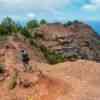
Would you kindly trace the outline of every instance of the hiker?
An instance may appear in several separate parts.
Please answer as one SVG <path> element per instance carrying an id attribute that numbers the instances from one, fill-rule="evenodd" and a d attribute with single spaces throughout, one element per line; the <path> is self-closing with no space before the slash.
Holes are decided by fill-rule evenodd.
<path id="1" fill-rule="evenodd" d="M 25 68 L 25 72 L 26 71 L 30 70 L 29 61 L 30 59 L 28 53 L 25 49 L 22 49 L 21 52 L 21 59 Z"/>

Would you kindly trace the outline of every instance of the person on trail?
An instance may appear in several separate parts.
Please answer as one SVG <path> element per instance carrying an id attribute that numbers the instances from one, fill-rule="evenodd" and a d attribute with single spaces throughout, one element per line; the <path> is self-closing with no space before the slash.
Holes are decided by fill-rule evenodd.
<path id="1" fill-rule="evenodd" d="M 29 61 L 30 59 L 28 53 L 25 49 L 22 49 L 21 52 L 21 59 L 25 68 L 25 71 L 30 70 Z"/>

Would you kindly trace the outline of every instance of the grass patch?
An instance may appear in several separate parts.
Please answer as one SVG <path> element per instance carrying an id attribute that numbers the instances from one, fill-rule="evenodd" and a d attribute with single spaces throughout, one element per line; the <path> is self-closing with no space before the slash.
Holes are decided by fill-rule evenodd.
<path id="1" fill-rule="evenodd" d="M 0 64 L 0 73 L 4 73 L 5 69 L 5 66 L 2 64 Z"/>

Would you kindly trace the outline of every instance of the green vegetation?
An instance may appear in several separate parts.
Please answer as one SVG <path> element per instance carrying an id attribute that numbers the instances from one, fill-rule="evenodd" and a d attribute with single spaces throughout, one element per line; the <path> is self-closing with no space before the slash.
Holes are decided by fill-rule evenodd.
<path id="1" fill-rule="evenodd" d="M 22 27 L 20 33 L 25 37 L 29 39 L 32 39 L 32 35 L 31 34 L 27 29 L 25 26 L 23 29 Z"/>
<path id="2" fill-rule="evenodd" d="M 96 44 L 99 45 L 100 45 L 100 40 L 96 41 Z"/>
<path id="3" fill-rule="evenodd" d="M 43 18 L 40 22 L 40 25 L 47 24 L 47 21 L 44 19 Z"/>
<path id="4" fill-rule="evenodd" d="M 39 22 L 36 20 L 32 20 L 26 23 L 28 24 L 26 25 L 27 29 L 31 29 L 39 27 Z"/>
<path id="5" fill-rule="evenodd" d="M 50 64 L 55 64 L 61 62 L 65 61 L 64 60 L 64 56 L 61 54 L 56 53 L 47 49 L 47 48 L 40 46 L 38 46 L 35 39 L 40 38 L 42 38 L 42 35 L 40 34 L 35 34 L 34 37 L 32 35 L 30 31 L 32 31 L 30 30 L 38 27 L 41 25 L 47 24 L 47 21 L 43 19 L 39 22 L 40 21 L 35 20 L 31 20 L 25 24 L 27 25 L 23 27 L 20 23 L 17 23 L 17 24 L 9 17 L 7 17 L 1 22 L 0 27 L 0 36 L 8 36 L 13 34 L 11 33 L 15 33 L 16 36 L 18 34 L 15 32 L 18 32 L 26 38 L 24 39 L 28 39 L 31 45 L 36 47 L 40 49 L 43 53 L 45 57 L 48 61 Z M 70 22 L 65 23 L 64 25 L 65 27 L 70 25 L 73 23 L 69 21 Z"/>
<path id="6" fill-rule="evenodd" d="M 64 62 L 64 56 L 61 54 L 59 54 L 49 50 L 46 48 L 42 46 L 40 48 L 46 58 L 50 64 L 56 64 L 60 62 Z"/>
<path id="7" fill-rule="evenodd" d="M 34 40 L 35 39 L 29 39 L 30 44 L 34 47 L 35 47 L 39 48 Z"/>
<path id="8" fill-rule="evenodd" d="M 66 22 L 68 23 L 64 23 L 64 27 L 66 27 L 72 25 L 72 22 L 70 21 Z"/>
<path id="9" fill-rule="evenodd" d="M 0 73 L 3 73 L 5 70 L 5 66 L 2 64 L 0 64 Z"/>
<path id="10" fill-rule="evenodd" d="M 16 23 L 9 17 L 7 17 L 3 19 L 3 22 L 2 20 L 0 27 L 1 25 L 1 29 L 0 33 L 4 34 L 2 35 L 7 34 L 11 34 L 13 32 L 17 32 L 17 28 Z"/>
<path id="11" fill-rule="evenodd" d="M 8 32 L 6 28 L 4 28 L 1 24 L 0 26 L 0 36 L 4 36 L 8 35 Z"/>
<path id="12" fill-rule="evenodd" d="M 39 48 L 43 53 L 45 57 L 48 61 L 51 64 L 55 64 L 61 62 L 63 62 L 65 59 L 72 60 L 80 58 L 80 54 L 79 56 L 76 52 L 74 55 L 72 50 L 72 53 L 67 53 L 66 56 L 64 56 L 61 54 L 51 51 L 46 48 L 42 46 L 38 46 L 40 45 L 36 43 L 38 41 L 36 40 L 43 39 L 43 35 L 42 34 L 38 34 L 35 32 L 39 32 L 34 30 L 34 29 L 40 27 L 42 25 L 48 24 L 48 22 L 44 19 L 43 19 L 40 21 L 34 19 L 27 22 L 26 25 L 27 26 L 23 26 L 19 23 L 17 23 L 14 21 L 9 17 L 5 17 L 0 24 L 0 41 L 6 40 L 8 37 L 9 36 L 13 36 L 11 35 L 16 36 L 24 36 L 24 39 L 28 40 L 30 44 L 34 47 Z M 74 23 L 82 23 L 76 20 L 74 22 L 68 21 L 67 23 L 63 24 L 65 28 L 66 27 L 72 25 Z M 2 68 L 4 68 L 3 65 L 0 64 L 0 73 L 3 72 L 4 69 Z M 98 39 L 96 42 L 96 45 L 100 45 L 100 41 Z M 32 32 L 34 32 L 33 36 L 32 33 Z"/>
<path id="13" fill-rule="evenodd" d="M 24 27 L 20 24 L 22 23 L 18 22 L 16 24 L 17 30 L 18 32 L 22 30 Z"/>

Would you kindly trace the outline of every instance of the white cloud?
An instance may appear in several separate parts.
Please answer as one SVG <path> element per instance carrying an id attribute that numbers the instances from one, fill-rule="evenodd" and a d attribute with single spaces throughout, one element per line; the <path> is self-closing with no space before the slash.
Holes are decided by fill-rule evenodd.
<path id="1" fill-rule="evenodd" d="M 83 9 L 86 11 L 95 11 L 99 9 L 100 9 L 100 0 L 90 0 L 88 4 L 83 5 L 82 8 Z"/>
<path id="2" fill-rule="evenodd" d="M 34 11 L 40 10 L 43 11 L 51 11 L 53 9 L 59 9 L 59 8 L 64 6 L 65 5 L 69 4 L 71 1 L 72 0 L 62 0 L 64 1 L 60 0 L 1 0 L 0 3 L 0 7 L 2 3 L 3 8 L 7 10 L 9 10 L 9 12 L 13 11 L 13 12 L 17 10 L 17 11 L 21 12 L 22 11 L 31 11 L 29 10 Z"/>
<path id="3" fill-rule="evenodd" d="M 73 0 L 0 0 L 0 19 L 4 17 L 2 16 L 19 16 L 23 18 L 24 19 L 29 19 L 29 20 L 35 17 L 36 18 L 49 18 L 54 19 L 56 16 L 56 18 L 60 16 L 60 14 L 61 16 L 63 11 L 64 13 L 64 9 L 63 8 L 67 6 L 69 6 L 69 4 L 71 4 Z M 14 18 L 15 20 L 15 17 Z"/>
<path id="4" fill-rule="evenodd" d="M 84 9 L 86 11 L 96 11 L 97 9 L 98 8 L 94 5 L 88 4 L 86 5 L 85 5 L 81 8 Z"/>
<path id="5" fill-rule="evenodd" d="M 100 0 L 86 0 L 90 2 L 87 3 L 83 1 L 87 1 L 85 0 L 0 0 L 0 19 L 4 17 L 5 16 L 13 16 L 14 19 L 20 19 L 20 18 L 24 19 L 28 18 L 26 19 L 31 19 L 35 17 L 36 18 L 43 18 L 52 19 L 50 20 L 55 19 L 53 20 L 59 19 L 57 20 L 62 19 L 64 19 L 66 17 L 70 18 L 72 16 L 74 18 L 78 18 L 73 15 L 76 13 L 78 13 L 80 18 L 81 15 L 82 17 L 80 10 L 81 12 L 80 8 L 82 7 L 82 12 L 84 8 L 85 11 L 94 11 L 99 12 L 100 6 Z M 88 17 L 88 14 L 86 13 L 85 12 L 84 15 L 86 14 Z M 17 18 L 15 17 L 18 16 Z M 99 11 L 96 11 L 97 10 Z"/>
<path id="6" fill-rule="evenodd" d="M 30 20 L 34 18 L 35 17 L 35 13 L 28 13 L 27 16 L 28 19 Z"/>
<path id="7" fill-rule="evenodd" d="M 54 19 L 55 19 L 60 16 L 61 18 L 62 13 L 66 11 L 64 11 L 65 6 L 67 10 L 67 6 L 68 6 L 75 0 L 0 0 L 0 19 L 1 19 L 5 16 L 17 16 L 21 17 L 23 19 L 31 19 L 35 17 L 36 18 L 44 18 L 51 19 L 49 18 Z M 16 17 L 14 17 L 15 20 Z"/>
<path id="8" fill-rule="evenodd" d="M 90 0 L 91 3 L 96 5 L 100 5 L 100 0 Z"/>

